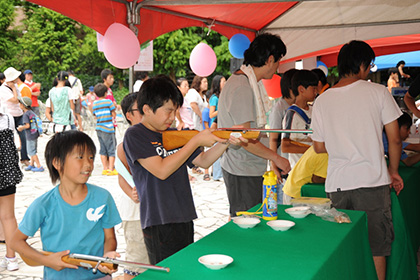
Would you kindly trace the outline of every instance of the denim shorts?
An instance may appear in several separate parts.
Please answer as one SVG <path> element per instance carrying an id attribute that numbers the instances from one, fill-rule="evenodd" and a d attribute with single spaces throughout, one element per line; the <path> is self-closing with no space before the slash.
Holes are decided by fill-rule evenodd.
<path id="1" fill-rule="evenodd" d="M 33 140 L 26 139 L 27 153 L 29 157 L 35 156 L 37 153 L 37 139 Z"/>
<path id="2" fill-rule="evenodd" d="M 115 137 L 115 133 L 109 133 L 97 130 L 97 134 L 100 145 L 100 149 L 99 154 L 105 156 L 111 157 L 115 157 L 116 141 Z"/>

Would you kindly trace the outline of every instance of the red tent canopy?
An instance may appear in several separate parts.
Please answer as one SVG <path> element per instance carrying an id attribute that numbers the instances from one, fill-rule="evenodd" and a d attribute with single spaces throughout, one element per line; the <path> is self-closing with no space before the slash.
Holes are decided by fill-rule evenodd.
<path id="1" fill-rule="evenodd" d="M 165 33 L 189 26 L 209 27 L 229 38 L 237 33 L 243 33 L 252 40 L 257 33 L 266 31 L 280 35 L 288 48 L 287 54 L 282 63 L 309 57 L 317 56 L 329 66 L 335 65 L 337 53 L 342 44 L 354 39 L 364 40 L 372 45 L 377 55 L 389 54 L 404 51 L 418 50 L 420 42 L 420 1 L 414 0 L 387 1 L 379 0 L 366 1 L 362 0 L 314 0 L 292 1 L 257 0 L 129 0 L 74 0 L 70 2 L 65 0 L 31 0 L 29 1 L 56 11 L 92 28 L 103 35 L 109 26 L 116 21 L 128 26 L 131 21 L 139 31 L 137 35 L 141 44 Z"/>

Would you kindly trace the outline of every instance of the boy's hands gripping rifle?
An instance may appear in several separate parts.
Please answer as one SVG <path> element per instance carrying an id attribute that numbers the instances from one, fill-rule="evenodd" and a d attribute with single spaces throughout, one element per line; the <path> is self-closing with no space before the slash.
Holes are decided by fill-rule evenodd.
<path id="1" fill-rule="evenodd" d="M 70 254 L 62 257 L 62 261 L 71 264 L 89 269 L 91 269 L 94 274 L 97 272 L 99 265 L 105 266 L 110 270 L 116 270 L 119 264 L 124 266 L 140 268 L 147 269 L 157 270 L 169 272 L 170 269 L 166 267 L 155 266 L 153 265 L 126 261 L 105 257 L 100 257 L 88 255 L 80 254 Z M 36 261 L 27 258 L 21 255 L 22 260 L 29 266 L 38 266 L 43 265 Z M 40 251 L 42 252 L 39 252 L 45 255 L 50 255 L 54 253 L 50 252 Z"/>

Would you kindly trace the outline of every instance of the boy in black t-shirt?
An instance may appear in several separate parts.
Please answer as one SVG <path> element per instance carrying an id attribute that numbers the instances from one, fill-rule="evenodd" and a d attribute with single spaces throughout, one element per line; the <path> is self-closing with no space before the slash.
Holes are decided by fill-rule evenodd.
<path id="1" fill-rule="evenodd" d="M 31 108 L 32 102 L 31 98 L 24 96 L 26 97 L 19 98 L 20 108 L 24 111 L 23 120 L 23 125 L 21 125 L 16 129 L 19 131 L 25 130 L 26 136 L 26 143 L 22 143 L 22 145 L 26 144 L 28 156 L 30 156 L 30 164 L 25 169 L 25 171 L 42 172 L 45 170 L 41 165 L 39 159 L 37 155 L 37 140 L 40 135 L 39 134 L 37 126 L 35 114 Z"/>
<path id="2" fill-rule="evenodd" d="M 125 134 L 123 146 L 127 159 L 140 199 L 141 222 L 146 246 L 151 264 L 155 264 L 175 253 L 193 242 L 193 220 L 197 217 L 193 201 L 187 170 L 187 164 L 190 168 L 195 165 L 205 168 L 211 166 L 216 159 L 221 156 L 228 146 L 228 142 L 238 144 L 246 140 L 242 138 L 238 139 L 230 137 L 229 141 L 219 138 L 212 134 L 210 129 L 206 129 L 195 136 L 186 144 L 182 147 L 167 151 L 162 144 L 162 133 L 170 127 L 175 119 L 176 110 L 183 104 L 183 96 L 175 84 L 167 76 L 158 76 L 144 82 L 137 97 L 138 110 L 142 116 L 142 122 L 130 127 Z M 205 152 L 201 151 L 200 146 L 210 147 L 216 142 L 221 142 Z"/>

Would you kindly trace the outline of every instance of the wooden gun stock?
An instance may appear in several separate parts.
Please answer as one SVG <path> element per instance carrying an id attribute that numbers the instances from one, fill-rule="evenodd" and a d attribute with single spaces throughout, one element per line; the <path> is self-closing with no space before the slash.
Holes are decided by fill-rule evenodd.
<path id="1" fill-rule="evenodd" d="M 179 131 L 175 130 L 170 130 L 162 132 L 162 138 L 163 146 L 166 150 L 170 150 L 184 146 L 189 140 L 200 132 L 196 130 L 183 130 Z M 244 131 L 244 132 L 224 130 L 216 130 L 211 132 L 218 137 L 225 139 L 229 139 L 231 132 L 239 132 L 244 138 L 249 139 L 258 139 L 260 132 L 258 131 Z"/>
<path id="2" fill-rule="evenodd" d="M 62 257 L 62 261 L 71 264 L 82 267 L 89 268 L 93 268 L 97 265 L 96 261 L 85 260 L 81 259 L 77 259 L 69 257 L 69 255 L 67 255 Z M 20 255 L 20 256 L 25 263 L 29 266 L 41 266 L 43 265 L 38 262 L 27 258 L 22 255 Z M 119 267 L 118 266 L 117 264 L 110 263 L 106 263 L 102 262 L 101 265 L 106 267 L 111 270 L 115 270 Z M 39 252 L 46 256 L 53 254 L 52 252 L 41 251 Z"/>

